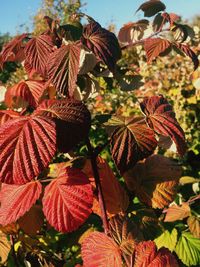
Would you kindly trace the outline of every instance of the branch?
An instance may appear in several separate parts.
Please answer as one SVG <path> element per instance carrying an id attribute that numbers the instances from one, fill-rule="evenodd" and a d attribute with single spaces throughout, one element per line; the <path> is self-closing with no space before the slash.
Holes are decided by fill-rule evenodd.
<path id="1" fill-rule="evenodd" d="M 105 201 L 103 195 L 102 187 L 100 181 L 100 180 L 97 163 L 96 159 L 97 155 L 90 142 L 89 137 L 86 142 L 89 154 L 90 154 L 90 158 L 93 171 L 95 181 L 98 197 L 98 199 L 101 211 L 101 216 L 105 233 L 108 234 L 109 232 L 108 218 L 107 217 Z"/>
<path id="2" fill-rule="evenodd" d="M 133 47 L 133 46 L 142 44 L 147 40 L 150 38 L 154 37 L 161 33 L 162 32 L 166 32 L 171 30 L 169 29 L 162 29 L 160 30 L 159 30 L 153 33 L 147 37 L 143 39 L 138 40 L 127 45 L 121 47 L 121 51 L 122 50 Z"/>

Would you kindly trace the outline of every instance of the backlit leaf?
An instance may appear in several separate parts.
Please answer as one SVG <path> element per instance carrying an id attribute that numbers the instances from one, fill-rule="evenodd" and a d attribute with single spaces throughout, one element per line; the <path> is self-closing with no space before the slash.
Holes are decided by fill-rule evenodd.
<path id="1" fill-rule="evenodd" d="M 44 100 L 38 107 L 34 114 L 39 115 L 56 118 L 57 145 L 58 149 L 63 152 L 67 152 L 87 136 L 89 131 L 91 122 L 90 113 L 86 107 L 82 102 L 71 99 L 66 99 L 64 100 Z"/>
<path id="2" fill-rule="evenodd" d="M 129 199 L 127 194 L 124 188 L 122 187 L 117 179 L 114 174 L 112 170 L 104 159 L 99 156 L 97 159 L 97 163 L 100 179 L 106 206 L 106 210 L 110 216 L 116 214 L 120 212 L 125 212 L 129 204 Z M 94 180 L 94 176 L 90 160 L 87 160 L 84 167 L 82 171 L 87 175 L 94 188 L 96 188 Z M 101 215 L 100 207 L 98 202 L 96 198 L 93 207 L 93 212 L 97 213 L 97 214 Z"/>
<path id="3" fill-rule="evenodd" d="M 7 239 L 7 235 L 0 231 L 0 263 L 3 263 L 1 264 L 5 263 L 8 257 L 9 253 L 11 249 L 11 244 L 9 240 Z"/>
<path id="4" fill-rule="evenodd" d="M 163 221 L 168 222 L 172 222 L 178 220 L 182 220 L 190 215 L 190 213 L 191 213 L 189 204 L 185 202 L 184 202 L 180 205 L 182 206 L 179 206 L 175 204 L 171 205 L 168 209 L 164 210 L 164 213 L 166 213 L 165 220 Z"/>
<path id="5" fill-rule="evenodd" d="M 199 64 L 198 56 L 195 53 L 187 44 L 175 43 L 177 44 L 174 44 L 176 47 L 186 54 L 186 56 L 190 57 L 194 65 L 194 70 L 196 70 L 198 68 Z"/>
<path id="6" fill-rule="evenodd" d="M 91 267 L 122 267 L 122 262 L 120 252 L 120 250 L 116 243 L 109 237 L 103 233 L 97 232 L 93 232 L 85 239 L 82 245 L 81 253 L 83 260 L 84 266 Z"/>
<path id="7" fill-rule="evenodd" d="M 65 173 L 61 172 L 62 174 L 52 181 L 45 189 L 43 200 L 43 210 L 46 217 L 49 223 L 57 230 L 61 232 L 71 232 L 75 230 L 81 226 L 90 215 L 93 201 L 93 197 L 92 188 L 86 175 L 78 169 L 72 168 L 65 168 Z"/>
<path id="8" fill-rule="evenodd" d="M 107 123 L 111 126 L 115 126 L 117 127 L 112 134 L 111 139 L 111 146 L 112 156 L 118 169 L 122 173 L 132 167 L 140 160 L 147 157 L 152 154 L 157 145 L 157 142 L 155 138 L 154 133 L 146 124 L 143 118 L 139 117 L 114 117 Z"/>
<path id="9" fill-rule="evenodd" d="M 194 237 L 199 238 L 200 238 L 200 221 L 199 217 L 194 216 L 190 216 L 187 220 L 187 223 L 189 227 L 190 231 L 193 235 Z"/>
<path id="10" fill-rule="evenodd" d="M 31 67 L 33 69 L 44 77 L 46 77 L 47 71 L 46 73 L 47 64 L 49 61 L 50 53 L 52 53 L 55 49 L 54 44 L 51 37 L 49 35 L 43 34 L 42 35 L 32 38 L 27 44 L 25 50 L 26 61 Z"/>
<path id="11" fill-rule="evenodd" d="M 1 61 L 2 66 L 4 62 L 11 61 L 23 61 L 24 57 L 24 46 L 25 46 L 23 42 L 27 37 L 29 35 L 25 34 L 24 34 L 17 36 L 4 46 L 0 54 L 0 56 L 2 63 Z"/>
<path id="12" fill-rule="evenodd" d="M 46 89 L 45 82 L 43 81 L 28 80 L 26 81 L 21 81 L 8 89 L 6 92 L 5 97 L 5 101 L 6 105 L 10 108 L 17 108 L 24 107 L 22 108 L 29 106 L 36 107 L 43 94 Z"/>
<path id="13" fill-rule="evenodd" d="M 178 233 L 175 227 L 171 232 L 167 230 L 164 231 L 160 236 L 155 239 L 154 238 L 154 243 L 155 242 L 158 249 L 162 248 L 163 247 L 167 248 L 172 252 L 175 248 L 177 241 Z"/>
<path id="14" fill-rule="evenodd" d="M 187 266 L 196 266 L 200 265 L 200 239 L 198 238 L 193 237 L 193 236 L 191 233 L 187 232 L 182 232 L 181 236 L 180 237 L 176 246 L 175 251 L 180 260 Z"/>
<path id="15" fill-rule="evenodd" d="M 115 34 L 103 28 L 102 28 L 100 24 L 94 21 L 85 26 L 83 31 L 83 35 L 81 40 L 83 44 L 84 45 L 90 50 L 94 53 L 97 58 L 105 63 L 112 72 L 115 68 L 115 66 L 117 61 L 121 56 L 121 52 L 119 44 Z"/>
<path id="16" fill-rule="evenodd" d="M 159 38 L 148 38 L 144 43 L 144 48 L 146 52 L 147 60 L 148 63 L 151 63 L 154 58 L 158 57 L 161 53 L 165 52 L 169 47 L 170 49 L 171 44 L 168 40 Z"/>
<path id="17" fill-rule="evenodd" d="M 179 183 L 182 185 L 195 183 L 200 182 L 200 179 L 189 176 L 184 176 L 179 179 Z"/>
<path id="18" fill-rule="evenodd" d="M 118 36 L 119 41 L 124 44 L 130 44 L 134 42 L 135 41 L 139 40 L 143 37 L 144 33 L 144 31 L 147 27 L 149 23 L 149 21 L 147 20 L 140 20 L 134 23 L 128 23 L 123 26 L 120 30 Z"/>
<path id="19" fill-rule="evenodd" d="M 178 264 L 174 256 L 170 252 L 168 249 L 162 248 L 161 249 L 157 251 L 155 243 L 152 241 L 143 241 L 145 242 L 140 242 L 136 247 L 135 254 L 135 258 L 134 267 L 160 267 L 178 267 Z"/>
<path id="20" fill-rule="evenodd" d="M 17 112 L 12 110 L 0 110 L 0 126 L 1 126 L 8 121 L 18 117 L 21 115 Z"/>
<path id="21" fill-rule="evenodd" d="M 141 201 L 154 208 L 163 208 L 169 205 L 173 200 L 175 196 L 178 183 L 178 179 L 181 175 L 182 170 L 181 167 L 171 160 L 163 156 L 159 155 L 153 155 L 148 157 L 145 161 L 137 163 L 135 167 L 124 173 L 124 178 L 129 190 L 134 191 L 137 196 Z"/>
<path id="22" fill-rule="evenodd" d="M 30 116 L 23 116 L 9 121 L 3 125 L 0 129 L 0 180 L 5 183 L 13 184 L 22 184 L 27 182 L 35 178 L 45 168 L 53 157 L 56 151 L 56 127 L 55 123 L 51 118 L 40 116 Z"/>
<path id="23" fill-rule="evenodd" d="M 42 186 L 40 182 L 38 181 L 32 181 L 23 185 L 16 185 L 2 184 L 1 190 L 0 193 L 0 224 L 5 225 L 15 222 L 29 210 L 40 196 L 42 190 Z"/>
<path id="24" fill-rule="evenodd" d="M 169 136 L 175 143 L 177 148 L 178 153 L 182 156 L 185 154 L 186 148 L 185 136 L 183 131 L 175 117 L 175 113 L 173 112 L 172 107 L 165 98 L 161 95 L 158 96 L 146 97 L 140 105 L 142 110 L 146 116 L 146 120 L 149 125 L 156 133 L 161 134 L 165 136 Z"/>
<path id="25" fill-rule="evenodd" d="M 74 92 L 76 85 L 77 77 L 79 69 L 79 65 L 81 49 L 81 46 L 79 42 L 75 43 L 73 43 L 66 45 L 64 45 L 53 53 L 51 55 L 48 62 L 48 76 L 53 85 L 55 86 L 59 95 L 61 95 L 73 97 Z"/>
<path id="26" fill-rule="evenodd" d="M 154 16 L 157 12 L 165 10 L 166 8 L 165 4 L 163 3 L 159 0 L 149 0 L 144 3 L 138 8 L 136 12 L 140 10 L 142 10 L 144 12 L 144 16 L 149 17 Z"/>

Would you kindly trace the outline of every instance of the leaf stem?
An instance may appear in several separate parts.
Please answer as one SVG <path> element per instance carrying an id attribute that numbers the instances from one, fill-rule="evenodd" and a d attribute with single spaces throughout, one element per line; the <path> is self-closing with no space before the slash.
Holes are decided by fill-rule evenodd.
<path id="1" fill-rule="evenodd" d="M 15 251 L 14 244 L 15 246 L 15 240 L 13 235 L 10 235 L 11 249 L 11 253 L 16 267 L 20 267 L 20 265 L 19 265 Z"/>
<path id="2" fill-rule="evenodd" d="M 101 211 L 101 216 L 105 233 L 108 235 L 109 231 L 109 227 L 107 215 L 106 210 L 105 200 L 104 200 L 102 188 L 99 175 L 97 163 L 96 158 L 97 158 L 97 154 L 96 154 L 94 149 L 91 144 L 89 138 L 86 141 L 87 146 L 90 157 L 92 167 L 95 181 L 97 193 L 98 195 L 98 199 Z"/>

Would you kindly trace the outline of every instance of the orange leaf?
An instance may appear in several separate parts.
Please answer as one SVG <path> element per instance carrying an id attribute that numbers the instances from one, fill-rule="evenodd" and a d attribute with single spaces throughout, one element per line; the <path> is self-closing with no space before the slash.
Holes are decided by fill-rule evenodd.
<path id="1" fill-rule="evenodd" d="M 112 170 L 104 159 L 100 157 L 98 157 L 97 161 L 100 178 L 101 183 L 106 206 L 106 209 L 110 216 L 114 215 L 120 212 L 125 212 L 129 204 L 129 202 L 128 195 L 115 176 Z M 95 188 L 94 178 L 90 160 L 87 160 L 84 167 L 82 171 L 88 176 L 94 188 Z M 101 214 L 99 205 L 97 199 L 94 199 L 93 210 L 96 213 L 100 215 Z"/>
<path id="2" fill-rule="evenodd" d="M 163 221 L 168 222 L 172 222 L 178 220 L 182 220 L 190 215 L 191 211 L 190 210 L 189 204 L 187 203 L 183 203 L 181 204 L 183 205 L 179 206 L 175 204 L 171 206 L 167 209 L 162 212 L 166 213 L 165 220 Z"/>
<path id="3" fill-rule="evenodd" d="M 103 233 L 97 232 L 92 232 L 83 242 L 81 251 L 82 259 L 83 257 L 84 266 L 91 267 L 122 267 L 122 261 L 121 259 L 120 250 L 116 243 L 109 237 Z"/>
<path id="4" fill-rule="evenodd" d="M 0 263 L 4 263 L 7 259 L 9 253 L 11 249 L 11 245 L 9 240 L 8 242 L 7 235 L 0 231 Z"/>

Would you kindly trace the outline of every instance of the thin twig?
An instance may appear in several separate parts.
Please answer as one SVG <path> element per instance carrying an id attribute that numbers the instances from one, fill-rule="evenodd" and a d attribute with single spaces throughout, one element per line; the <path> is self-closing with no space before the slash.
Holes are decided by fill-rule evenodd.
<path id="1" fill-rule="evenodd" d="M 101 216 L 105 233 L 108 234 L 109 232 L 109 228 L 107 215 L 106 210 L 105 200 L 104 200 L 102 188 L 99 175 L 98 168 L 96 160 L 97 155 L 95 155 L 94 150 L 90 142 L 89 137 L 86 142 L 87 142 L 87 146 L 90 157 L 92 167 L 95 181 L 97 193 L 98 195 L 98 199 L 101 211 Z"/>

